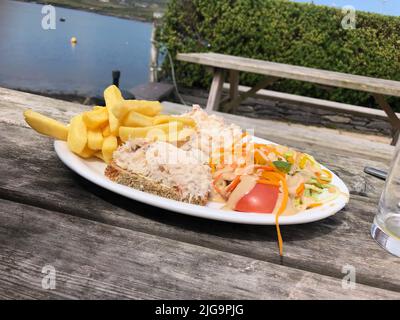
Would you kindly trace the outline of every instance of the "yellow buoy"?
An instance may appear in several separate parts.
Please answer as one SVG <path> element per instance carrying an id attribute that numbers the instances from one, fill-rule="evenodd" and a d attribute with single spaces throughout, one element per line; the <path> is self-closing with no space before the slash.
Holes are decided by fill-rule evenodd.
<path id="1" fill-rule="evenodd" d="M 76 37 L 72 37 L 70 40 L 70 41 L 72 44 L 76 44 L 77 42 L 77 38 Z"/>

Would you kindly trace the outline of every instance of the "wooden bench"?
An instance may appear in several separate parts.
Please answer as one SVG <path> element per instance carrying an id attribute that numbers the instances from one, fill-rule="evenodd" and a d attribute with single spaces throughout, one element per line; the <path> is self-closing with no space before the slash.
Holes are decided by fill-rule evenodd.
<path id="1" fill-rule="evenodd" d="M 382 108 L 385 113 L 385 117 L 391 124 L 393 131 L 393 139 L 392 144 L 396 143 L 399 137 L 400 129 L 400 119 L 387 102 L 385 96 L 393 96 L 400 97 L 400 82 L 396 81 L 374 78 L 304 67 L 240 57 L 214 53 L 181 53 L 177 55 L 177 59 L 181 61 L 195 63 L 207 66 L 212 67 L 214 75 L 210 90 L 207 106 L 207 110 L 216 110 L 222 103 L 224 112 L 232 111 L 242 102 L 247 98 L 256 96 L 261 90 L 272 84 L 279 79 L 283 78 L 313 83 L 325 86 L 349 89 L 371 93 L 378 105 Z M 243 92 L 239 90 L 239 72 L 247 72 L 266 76 L 254 86 Z M 227 101 L 221 101 L 221 98 L 226 74 L 229 74 L 229 94 Z M 343 108 L 351 113 L 355 113 L 359 115 L 372 115 L 366 108 L 353 106 L 353 108 Z M 340 104 L 333 103 L 332 108 L 329 108 L 329 104 L 322 104 L 322 107 L 334 110 L 340 110 Z M 290 95 L 289 99 L 301 102 L 303 99 L 311 99 L 298 96 Z M 313 99 L 314 105 L 319 105 Z M 383 115 L 379 113 L 380 118 Z"/>

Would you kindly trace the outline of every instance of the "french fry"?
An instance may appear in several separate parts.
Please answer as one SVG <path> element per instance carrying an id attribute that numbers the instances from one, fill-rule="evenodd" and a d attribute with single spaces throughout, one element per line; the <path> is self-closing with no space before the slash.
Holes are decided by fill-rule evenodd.
<path id="1" fill-rule="evenodd" d="M 113 113 L 118 119 L 122 119 L 129 113 L 133 111 L 149 117 L 153 117 L 159 114 L 162 109 L 162 105 L 157 101 L 133 100 L 122 100 L 118 103 L 114 104 L 112 108 Z"/>
<path id="2" fill-rule="evenodd" d="M 83 152 L 87 144 L 87 128 L 85 122 L 84 123 L 82 114 L 78 114 L 80 115 L 74 116 L 71 120 L 70 125 L 68 133 L 67 144 L 70 150 L 78 155 Z"/>
<path id="3" fill-rule="evenodd" d="M 103 156 L 102 151 L 97 151 L 99 152 L 95 152 L 94 155 L 96 157 L 104 161 L 105 161 Z"/>
<path id="4" fill-rule="evenodd" d="M 194 119 L 187 117 L 181 117 L 166 115 L 157 115 L 159 116 L 155 116 L 153 120 L 153 125 L 156 125 L 166 123 L 173 121 L 176 121 L 181 122 L 185 125 L 192 126 L 194 127 L 196 124 L 194 120 Z"/>
<path id="5" fill-rule="evenodd" d="M 117 135 L 118 134 L 119 126 L 120 126 L 119 121 L 114 115 L 109 107 L 107 107 L 108 111 L 109 119 L 109 125 L 111 134 Z"/>
<path id="6" fill-rule="evenodd" d="M 92 150 L 100 150 L 102 149 L 103 141 L 104 138 L 103 137 L 102 131 L 101 129 L 97 129 L 95 130 L 88 130 L 88 147 Z"/>
<path id="7" fill-rule="evenodd" d="M 194 121 L 188 118 L 158 115 L 163 107 L 159 101 L 125 100 L 117 86 L 108 86 L 104 92 L 106 107 L 94 106 L 91 110 L 72 117 L 69 127 L 55 120 L 30 110 L 24 112 L 25 121 L 35 130 L 41 133 L 67 142 L 68 148 L 74 153 L 84 158 L 96 157 L 108 163 L 112 161 L 113 153 L 119 145 L 131 138 L 147 138 L 151 140 L 174 141 L 180 141 L 189 135 L 182 130 L 184 126 L 194 126 Z"/>
<path id="8" fill-rule="evenodd" d="M 131 110 L 135 111 L 124 102 L 127 101 L 122 99 L 116 102 L 111 106 L 111 110 L 114 115 L 117 119 L 123 119 Z"/>
<path id="9" fill-rule="evenodd" d="M 103 137 L 106 137 L 110 135 L 111 133 L 109 124 L 108 124 L 102 129 L 102 133 Z"/>
<path id="10" fill-rule="evenodd" d="M 144 115 L 135 111 L 130 111 L 125 117 L 122 122 L 123 125 L 129 127 L 143 127 L 152 126 L 153 124 L 153 118 Z"/>
<path id="11" fill-rule="evenodd" d="M 87 128 L 92 129 L 96 129 L 103 126 L 108 122 L 108 112 L 106 108 L 102 108 L 100 109 L 94 110 L 83 113 L 83 120 L 84 120 L 87 127 Z"/>
<path id="12" fill-rule="evenodd" d="M 157 101 L 135 100 L 125 100 L 122 95 L 120 90 L 114 85 L 110 85 L 104 92 L 104 96 L 106 103 L 106 105 L 109 110 L 114 115 L 116 119 L 122 120 L 130 111 L 135 111 L 148 116 L 152 117 L 160 113 L 162 109 L 161 103 Z M 110 124 L 111 128 L 113 126 Z"/>
<path id="13" fill-rule="evenodd" d="M 36 131 L 40 133 L 54 138 L 60 140 L 66 141 L 68 136 L 68 127 L 61 123 L 53 119 L 36 112 L 32 110 L 25 110 L 24 115 L 25 121 Z"/>
<path id="14" fill-rule="evenodd" d="M 131 111 L 132 110 L 147 116 L 152 117 L 153 117 L 157 115 L 161 112 L 162 108 L 161 102 L 157 101 L 135 100 L 124 100 L 121 105 Z"/>
<path id="15" fill-rule="evenodd" d="M 129 127 L 121 126 L 119 129 L 119 136 L 123 142 L 127 141 L 131 138 L 150 138 L 158 137 L 163 135 L 163 132 L 166 136 L 164 140 L 168 139 L 167 137 L 170 133 L 180 131 L 183 127 L 183 123 L 179 122 L 171 122 L 169 123 L 154 126 L 144 127 Z M 162 140 L 164 139 L 159 139 Z"/>
<path id="16" fill-rule="evenodd" d="M 85 147 L 78 155 L 84 158 L 88 158 L 92 157 L 95 153 L 95 150 L 91 150 L 88 146 L 85 146 Z"/>
<path id="17" fill-rule="evenodd" d="M 118 107 L 123 100 L 123 99 L 122 95 L 119 89 L 114 85 L 107 87 L 104 92 L 104 96 L 108 113 L 110 129 L 111 133 L 116 135 L 118 133 L 119 123 L 118 117 L 116 117 L 114 113 L 112 111 L 117 105 Z"/>
<path id="18" fill-rule="evenodd" d="M 104 160 L 106 163 L 110 163 L 112 159 L 113 153 L 117 148 L 118 146 L 117 138 L 115 136 L 111 135 L 105 138 L 104 139 L 102 149 L 102 153 Z"/>
<path id="19" fill-rule="evenodd" d="M 108 87 L 107 87 L 104 92 L 104 96 L 106 104 L 106 105 L 111 104 L 113 104 L 119 101 L 122 101 L 123 99 L 121 92 L 118 87 L 114 86 L 116 85 L 112 85 Z"/>

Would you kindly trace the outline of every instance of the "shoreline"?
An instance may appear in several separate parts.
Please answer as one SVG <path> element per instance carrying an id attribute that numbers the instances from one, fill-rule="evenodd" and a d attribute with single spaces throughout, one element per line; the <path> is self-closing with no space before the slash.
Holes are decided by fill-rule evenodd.
<path id="1" fill-rule="evenodd" d="M 103 100 L 103 97 L 100 95 L 85 95 L 77 93 L 72 93 L 57 91 L 51 91 L 35 90 L 24 88 L 20 88 L 8 86 L 3 84 L 1 87 L 17 91 L 33 94 L 61 100 L 83 104 L 86 104 L 85 101 L 89 102 L 93 101 L 95 102 Z"/>
<path id="2" fill-rule="evenodd" d="M 104 10 L 100 8 L 88 7 L 81 7 L 67 4 L 59 3 L 54 3 L 51 1 L 47 1 L 37 0 L 33 1 L 25 0 L 12 0 L 19 2 L 37 4 L 48 5 L 52 5 L 55 7 L 63 8 L 87 12 L 101 15 L 106 16 L 128 20 L 151 23 L 153 18 L 136 15 L 130 15 L 119 13 L 111 12 L 107 10 Z"/>

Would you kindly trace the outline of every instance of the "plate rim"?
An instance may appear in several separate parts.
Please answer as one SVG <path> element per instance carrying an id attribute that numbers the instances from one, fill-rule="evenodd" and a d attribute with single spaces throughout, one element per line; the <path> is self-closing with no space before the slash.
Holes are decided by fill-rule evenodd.
<path id="1" fill-rule="evenodd" d="M 182 214 L 208 219 L 240 224 L 257 225 L 275 225 L 275 214 L 247 213 L 233 211 L 229 211 L 193 204 L 186 203 L 166 198 L 132 188 L 112 181 L 105 176 L 100 174 L 94 170 L 85 170 L 85 167 L 90 169 L 87 163 L 94 162 L 101 163 L 101 159 L 83 159 L 73 153 L 69 150 L 66 141 L 54 140 L 54 148 L 59 159 L 70 169 L 82 177 L 103 188 L 133 200 L 164 209 Z M 303 224 L 322 220 L 335 214 L 344 208 L 349 201 L 350 196 L 349 191 L 345 183 L 333 172 L 324 166 L 322 167 L 332 173 L 335 181 L 338 182 L 341 193 L 338 198 L 319 207 L 288 216 L 279 216 L 279 225 L 286 225 Z M 253 137 L 256 141 L 264 143 L 275 144 L 274 142 L 257 137 Z M 336 207 L 329 209 L 333 205 Z"/>

